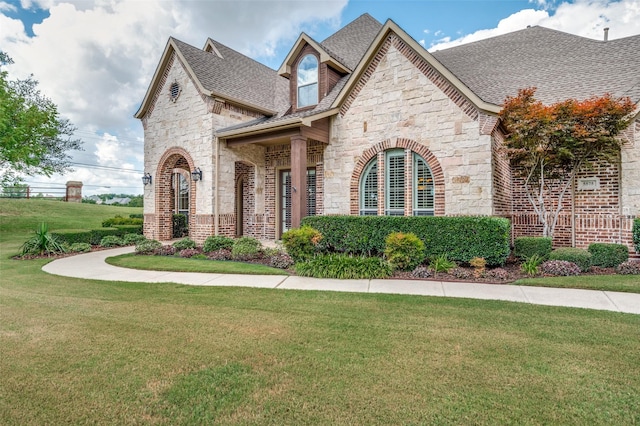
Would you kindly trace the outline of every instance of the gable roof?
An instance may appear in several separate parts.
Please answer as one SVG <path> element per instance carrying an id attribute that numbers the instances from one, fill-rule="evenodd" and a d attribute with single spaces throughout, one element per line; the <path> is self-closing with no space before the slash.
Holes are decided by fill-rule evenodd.
<path id="1" fill-rule="evenodd" d="M 323 48 L 339 57 L 349 69 L 354 70 L 360 62 L 365 54 L 371 43 L 379 33 L 383 25 L 369 14 L 365 13 L 320 43 Z"/>
<path id="2" fill-rule="evenodd" d="M 289 108 L 288 91 L 288 80 L 280 76 L 272 69 L 214 40 L 208 39 L 204 50 L 192 46 L 186 43 L 171 37 L 168 41 L 165 50 L 143 101 L 135 117 L 142 118 L 153 101 L 153 97 L 160 83 L 160 77 L 168 63 L 172 53 L 175 52 L 199 90 L 207 96 L 223 98 L 228 101 L 260 112 L 267 115 L 272 115 Z"/>
<path id="3" fill-rule="evenodd" d="M 520 88 L 537 87 L 536 98 L 544 103 L 552 103 L 570 98 L 583 99 L 608 93 L 615 97 L 628 96 L 636 103 L 640 98 L 640 35 L 605 42 L 590 39 L 542 27 L 537 26 L 432 53 L 432 55 L 484 101 L 498 105 L 502 104 L 506 96 L 515 96 Z"/>

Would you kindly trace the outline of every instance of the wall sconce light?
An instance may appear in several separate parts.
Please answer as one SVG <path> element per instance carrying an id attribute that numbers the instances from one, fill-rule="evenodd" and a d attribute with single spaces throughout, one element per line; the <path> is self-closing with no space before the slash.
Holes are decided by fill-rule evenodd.
<path id="1" fill-rule="evenodd" d="M 196 182 L 202 180 L 202 170 L 201 172 L 200 168 L 196 167 L 191 173 L 192 180 Z"/>
<path id="2" fill-rule="evenodd" d="M 152 178 L 151 174 L 147 173 L 146 172 L 142 178 L 143 185 L 145 185 L 145 186 L 152 183 Z"/>

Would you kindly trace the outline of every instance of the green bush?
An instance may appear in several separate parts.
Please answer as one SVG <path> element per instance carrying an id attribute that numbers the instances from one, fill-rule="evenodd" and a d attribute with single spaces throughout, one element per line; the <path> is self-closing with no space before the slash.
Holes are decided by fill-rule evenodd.
<path id="1" fill-rule="evenodd" d="M 136 254 L 153 254 L 155 250 L 156 250 L 162 247 L 162 243 L 156 240 L 151 240 L 147 239 L 136 244 L 135 249 Z"/>
<path id="2" fill-rule="evenodd" d="M 74 243 L 72 244 L 71 244 L 69 249 L 71 252 L 78 253 L 90 252 L 92 248 L 90 244 L 86 243 Z"/>
<path id="3" fill-rule="evenodd" d="M 319 278 L 354 279 L 367 279 L 384 278 L 389 277 L 392 273 L 392 269 L 389 263 L 378 257 L 351 256 L 346 254 L 325 254 L 323 255 L 318 255 L 307 261 L 303 262 L 299 262 L 295 264 L 295 270 L 298 275 Z"/>
<path id="4" fill-rule="evenodd" d="M 549 256 L 549 260 L 559 260 L 566 261 L 574 263 L 580 267 L 581 271 L 587 271 L 591 265 L 591 253 L 584 249 L 576 248 L 564 247 L 566 248 L 558 248 L 552 251 Z"/>
<path id="5" fill-rule="evenodd" d="M 243 237 L 236 239 L 231 251 L 232 258 L 239 260 L 248 260 L 256 258 L 260 255 L 261 251 L 261 243 L 257 239 L 249 237 Z"/>
<path id="6" fill-rule="evenodd" d="M 297 262 L 309 259 L 317 252 L 318 243 L 321 241 L 322 237 L 321 233 L 317 230 L 309 226 L 303 226 L 296 229 L 292 229 L 282 234 L 282 242 L 288 254 Z"/>
<path id="7" fill-rule="evenodd" d="M 22 245 L 22 249 L 21 251 L 23 255 L 32 255 L 49 254 L 62 253 L 67 252 L 63 241 L 55 235 L 50 233 L 48 229 L 48 225 L 43 222 L 35 229 L 35 235 L 29 239 Z"/>
<path id="8" fill-rule="evenodd" d="M 220 236 L 211 236 L 207 237 L 204 243 L 203 248 L 203 252 L 207 253 L 215 251 L 222 249 L 231 250 L 234 244 L 234 240 L 228 237 L 218 235 Z"/>
<path id="9" fill-rule="evenodd" d="M 188 237 L 186 237 L 173 243 L 174 244 L 171 245 L 179 251 L 187 249 L 192 249 L 196 248 L 196 244 L 193 240 Z"/>
<path id="10" fill-rule="evenodd" d="M 133 213 L 129 215 L 130 218 L 135 219 L 143 219 L 144 217 L 143 213 Z"/>
<path id="11" fill-rule="evenodd" d="M 526 260 L 537 254 L 542 260 L 547 259 L 552 250 L 552 237 L 517 237 L 514 241 L 514 255 L 522 260 Z"/>
<path id="12" fill-rule="evenodd" d="M 143 232 L 143 225 L 113 225 L 113 228 L 119 229 L 119 230 L 123 231 L 123 235 L 127 233 L 131 233 L 142 234 Z"/>
<path id="13" fill-rule="evenodd" d="M 126 232 L 127 234 L 126 230 L 114 228 L 102 228 L 98 229 L 90 230 L 90 239 L 89 243 L 92 245 L 99 245 L 101 240 L 106 236 L 112 235 L 122 237 Z"/>
<path id="14" fill-rule="evenodd" d="M 424 261 L 424 244 L 415 234 L 411 233 L 394 232 L 388 235 L 385 241 L 385 248 L 384 255 L 393 268 L 401 270 L 408 270 L 413 269 Z"/>
<path id="15" fill-rule="evenodd" d="M 457 266 L 455 262 L 450 260 L 447 254 L 441 254 L 430 259 L 429 268 L 436 273 L 443 272 L 448 273 L 449 271 Z"/>
<path id="16" fill-rule="evenodd" d="M 112 227 L 115 225 L 135 225 L 142 226 L 143 222 L 143 218 L 134 218 L 130 217 L 126 218 L 118 215 L 113 218 L 107 219 L 102 222 L 102 227 Z"/>
<path id="17" fill-rule="evenodd" d="M 146 240 L 146 237 L 143 235 L 135 233 L 128 233 L 123 236 L 123 241 L 125 245 L 134 245 L 138 243 L 139 242 Z"/>
<path id="18" fill-rule="evenodd" d="M 99 245 L 102 247 L 119 247 L 124 245 L 124 243 L 123 239 L 119 237 L 114 235 L 109 235 L 111 236 L 106 236 L 102 238 Z"/>
<path id="19" fill-rule="evenodd" d="M 504 263 L 510 252 L 510 224 L 507 219 L 492 217 L 408 217 L 386 216 L 310 216 L 303 219 L 302 224 L 316 228 L 324 237 L 319 243 L 319 249 L 323 252 L 340 252 L 357 254 L 380 255 L 384 253 L 386 237 L 393 232 L 414 233 L 425 245 L 425 256 L 429 258 L 444 253 L 448 253 L 450 260 L 467 264 L 473 257 L 484 257 L 487 261 L 487 266 L 496 266 Z"/>
<path id="20" fill-rule="evenodd" d="M 594 243 L 589 245 L 588 250 L 592 257 L 591 260 L 592 265 L 595 266 L 610 268 L 614 268 L 628 260 L 629 256 L 628 247 L 621 244 L 599 243 Z"/>
<path id="21" fill-rule="evenodd" d="M 173 238 L 180 238 L 188 235 L 188 229 L 187 216 L 183 214 L 174 214 L 172 217 L 172 226 Z"/>
<path id="22" fill-rule="evenodd" d="M 538 274 L 540 265 L 543 261 L 543 258 L 539 254 L 535 253 L 527 258 L 521 265 L 521 270 L 529 276 L 534 276 Z"/>
<path id="23" fill-rule="evenodd" d="M 639 218 L 634 219 L 634 220 L 632 232 L 633 243 L 634 243 L 636 253 L 640 253 L 640 218 Z"/>
<path id="24" fill-rule="evenodd" d="M 71 245 L 75 243 L 82 243 L 91 244 L 91 230 L 75 229 L 64 229 L 60 230 L 57 230 L 51 234 L 54 235 L 62 241 L 66 242 L 67 244 Z"/>

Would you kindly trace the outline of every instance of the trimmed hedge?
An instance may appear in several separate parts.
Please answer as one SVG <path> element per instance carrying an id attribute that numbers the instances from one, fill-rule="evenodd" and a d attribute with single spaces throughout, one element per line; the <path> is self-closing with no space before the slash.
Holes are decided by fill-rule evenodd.
<path id="1" fill-rule="evenodd" d="M 104 220 L 102 224 L 103 227 L 114 227 L 114 225 L 137 225 L 142 226 L 143 222 L 143 218 L 125 218 L 120 216 L 116 216 L 116 217 Z"/>
<path id="2" fill-rule="evenodd" d="M 522 260 L 526 260 L 537 254 L 542 259 L 547 259 L 552 250 L 552 237 L 517 237 L 514 241 L 514 255 Z"/>
<path id="3" fill-rule="evenodd" d="M 628 260 L 629 256 L 628 247 L 622 244 L 600 243 L 593 243 L 588 246 L 588 250 L 592 256 L 591 262 L 593 266 L 606 267 L 614 268 Z"/>
<path id="4" fill-rule="evenodd" d="M 549 256 L 549 260 L 559 260 L 574 263 L 580 267 L 583 272 L 587 271 L 591 265 L 591 253 L 584 249 L 567 247 L 559 248 L 552 251 Z"/>
<path id="5" fill-rule="evenodd" d="M 636 253 L 640 253 L 640 218 L 635 218 L 634 221 L 632 234 L 633 236 L 633 241 L 635 248 Z"/>
<path id="6" fill-rule="evenodd" d="M 405 217 L 383 216 L 310 216 L 302 219 L 302 225 L 310 226 L 320 231 L 323 237 L 318 246 L 322 252 L 340 252 L 364 255 L 380 255 L 384 252 L 386 236 L 394 232 L 413 233 L 425 243 L 425 256 L 429 258 L 446 253 L 451 260 L 467 263 L 475 257 L 485 257 L 488 266 L 497 266 L 504 263 L 510 252 L 510 224 L 507 219 L 492 217 Z"/>
<path id="7" fill-rule="evenodd" d="M 88 230 L 58 230 L 51 233 L 57 236 L 68 244 L 81 243 L 85 243 L 93 245 L 98 245 L 104 236 L 115 236 L 122 237 L 131 231 L 127 229 L 109 228 L 98 228 L 100 229 Z"/>

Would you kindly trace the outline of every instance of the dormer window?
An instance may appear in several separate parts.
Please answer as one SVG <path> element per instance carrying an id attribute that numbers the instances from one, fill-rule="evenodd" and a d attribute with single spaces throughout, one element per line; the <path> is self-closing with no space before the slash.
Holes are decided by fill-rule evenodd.
<path id="1" fill-rule="evenodd" d="M 297 74 L 297 108 L 303 108 L 309 106 L 316 105 L 318 102 L 318 61 L 315 55 L 309 54 L 302 58 L 298 65 Z"/>

